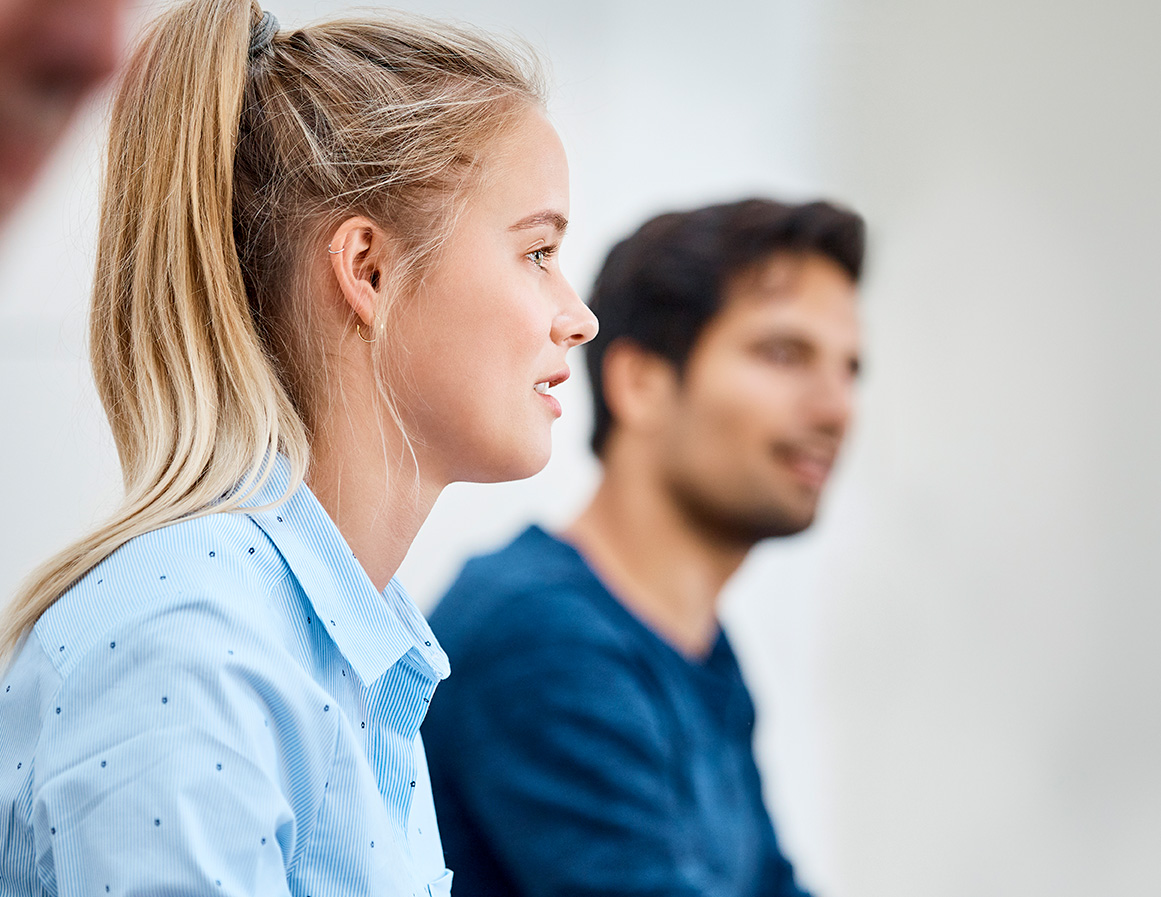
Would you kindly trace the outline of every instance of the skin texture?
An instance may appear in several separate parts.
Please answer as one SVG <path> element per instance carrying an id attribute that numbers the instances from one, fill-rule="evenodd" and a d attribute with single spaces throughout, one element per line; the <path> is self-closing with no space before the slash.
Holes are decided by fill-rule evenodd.
<path id="1" fill-rule="evenodd" d="M 113 71 L 119 55 L 126 0 L 0 0 L 0 223 L 6 218 L 31 184 L 87 95 Z"/>
<path id="2" fill-rule="evenodd" d="M 557 384 L 570 374 L 565 359 L 567 350 L 594 337 L 597 321 L 560 272 L 558 250 L 569 208 L 567 161 L 557 133 L 541 113 L 529 114 L 518 138 L 500 147 L 483 184 L 460 219 L 438 267 L 415 300 L 400 309 L 396 321 L 401 362 L 396 384 L 407 429 L 418 436 L 416 448 L 422 466 L 446 481 L 501 481 L 528 477 L 545 467 L 551 452 L 550 424 L 562 413 L 557 399 L 534 392 L 535 383 Z"/>
<path id="3" fill-rule="evenodd" d="M 567 374 L 566 353 L 596 335 L 596 320 L 561 274 L 555 255 L 568 214 L 568 167 L 558 135 L 539 109 L 528 108 L 516 125 L 483 152 L 482 178 L 418 294 L 401 296 L 387 322 L 375 322 L 377 290 L 389 288 L 394 248 L 390 236 L 367 218 L 349 218 L 332 233 L 329 253 L 319 248 L 322 288 L 316 301 L 327 344 L 336 346 L 338 379 L 320 413 L 309 483 L 378 588 L 384 587 L 444 486 L 457 481 L 491 482 L 529 476 L 544 467 L 551 449 L 551 426 L 562 410 L 554 398 L 536 393 L 536 383 L 557 381 Z M 389 379 L 414 455 L 414 464 L 404 436 L 382 409 L 366 335 L 386 342 L 391 367 Z"/>
<path id="4" fill-rule="evenodd" d="M 859 358 L 859 331 L 854 284 L 841 268 L 823 256 L 775 256 L 728 284 L 722 308 L 701 333 L 681 375 L 665 360 L 625 343 L 611 346 L 605 358 L 605 391 L 615 422 L 604 456 L 604 477 L 591 504 L 566 533 L 624 603 L 689 657 L 705 656 L 717 634 L 717 602 L 720 591 L 754 544 L 765 538 L 799 532 L 813 522 L 821 494 L 850 423 Z"/>

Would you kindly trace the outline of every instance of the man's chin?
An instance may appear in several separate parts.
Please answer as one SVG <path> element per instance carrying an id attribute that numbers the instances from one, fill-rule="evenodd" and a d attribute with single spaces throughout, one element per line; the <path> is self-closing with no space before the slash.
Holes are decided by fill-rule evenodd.
<path id="1" fill-rule="evenodd" d="M 815 521 L 820 503 L 822 488 L 799 483 L 783 484 L 781 488 L 772 488 L 765 496 L 765 500 L 761 505 L 739 510 L 736 521 L 738 527 L 749 530 L 754 542 L 797 535 L 810 528 Z"/>
<path id="2" fill-rule="evenodd" d="M 782 507 L 745 511 L 706 507 L 694 508 L 687 505 L 687 511 L 692 512 L 691 517 L 706 536 L 713 541 L 729 544 L 739 548 L 748 549 L 765 540 L 792 536 L 802 533 L 814 523 L 816 508 L 804 509 Z"/>
<path id="3" fill-rule="evenodd" d="M 754 528 L 755 534 L 762 534 L 755 541 L 793 536 L 803 533 L 813 525 L 816 515 L 812 512 L 807 516 L 791 516 L 787 515 L 761 521 Z"/>

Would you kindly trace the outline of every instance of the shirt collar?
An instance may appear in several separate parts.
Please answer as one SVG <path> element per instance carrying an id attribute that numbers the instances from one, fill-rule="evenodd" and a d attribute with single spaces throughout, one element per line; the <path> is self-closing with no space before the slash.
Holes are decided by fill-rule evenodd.
<path id="1" fill-rule="evenodd" d="M 382 593 L 378 593 L 336 526 L 305 483 L 300 485 L 285 502 L 266 509 L 284 496 L 289 482 L 289 464 L 284 456 L 278 455 L 263 486 L 241 504 L 248 517 L 266 533 L 298 581 L 323 626 L 363 683 L 369 684 L 378 679 L 405 654 L 412 652 L 434 680 L 446 678 L 450 671 L 448 659 L 428 625 L 403 588 L 393 578 Z"/>

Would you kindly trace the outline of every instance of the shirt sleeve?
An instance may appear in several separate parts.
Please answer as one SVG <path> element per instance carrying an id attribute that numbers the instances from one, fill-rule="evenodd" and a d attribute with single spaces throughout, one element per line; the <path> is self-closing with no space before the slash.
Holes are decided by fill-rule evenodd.
<path id="1" fill-rule="evenodd" d="M 661 895 L 687 897 L 711 893 L 697 849 L 677 814 L 669 769 L 675 758 L 656 694 L 651 694 L 646 673 L 612 643 L 541 644 L 493 654 L 490 660 L 454 671 L 460 680 L 449 702 L 433 703 L 432 712 L 441 715 L 439 734 L 450 741 L 438 746 L 455 780 L 454 789 L 504 868 L 527 897 L 580 897 L 584 895 Z M 471 736 L 457 741 L 458 731 Z"/>
<path id="2" fill-rule="evenodd" d="M 116 627 L 82 658 L 50 700 L 34 764 L 33 823 L 40 876 L 48 891 L 67 897 L 76 894 L 288 894 L 287 874 L 306 843 L 335 750 L 336 730 L 315 707 L 319 691 L 262 622 L 252 594 L 176 596 Z"/>

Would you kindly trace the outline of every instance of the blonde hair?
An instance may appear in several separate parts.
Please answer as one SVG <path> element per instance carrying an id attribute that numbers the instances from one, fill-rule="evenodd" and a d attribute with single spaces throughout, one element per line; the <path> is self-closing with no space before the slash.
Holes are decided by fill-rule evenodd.
<path id="1" fill-rule="evenodd" d="M 278 33 L 250 50 L 263 13 L 253 0 L 188 0 L 158 18 L 133 54 L 114 99 L 102 200 L 90 335 L 94 378 L 116 441 L 126 490 L 123 504 L 107 522 L 36 569 L 15 597 L 0 633 L 0 655 L 11 652 L 53 602 L 84 574 L 131 538 L 186 517 L 235 508 L 265 482 L 278 451 L 290 460 L 292 491 L 307 474 L 315 405 L 326 385 L 327 351 L 309 339 L 303 282 L 320 237 L 353 213 L 368 216 L 398 239 L 400 261 L 375 313 L 376 329 L 390 321 L 390 306 L 430 268 L 473 182 L 480 150 L 512 124 L 521 108 L 544 101 L 534 58 L 461 27 L 401 16 L 330 22 Z M 386 348 L 375 346 L 375 370 L 382 384 Z"/>

